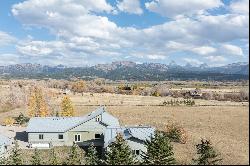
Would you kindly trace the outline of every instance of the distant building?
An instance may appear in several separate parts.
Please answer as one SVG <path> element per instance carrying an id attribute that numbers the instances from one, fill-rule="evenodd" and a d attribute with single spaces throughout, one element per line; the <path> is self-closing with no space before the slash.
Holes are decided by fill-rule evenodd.
<path id="1" fill-rule="evenodd" d="M 201 98 L 202 97 L 202 93 L 201 90 L 196 88 L 195 90 L 191 90 L 187 92 L 186 92 L 185 96 L 189 96 L 193 98 Z"/>
<path id="2" fill-rule="evenodd" d="M 66 95 L 68 95 L 71 91 L 69 89 L 65 89 L 64 91 L 63 89 L 63 94 Z"/>
<path id="3" fill-rule="evenodd" d="M 0 135 L 0 156 L 5 154 L 9 148 L 12 143 L 10 139 L 10 138 L 7 137 L 1 134 Z"/>

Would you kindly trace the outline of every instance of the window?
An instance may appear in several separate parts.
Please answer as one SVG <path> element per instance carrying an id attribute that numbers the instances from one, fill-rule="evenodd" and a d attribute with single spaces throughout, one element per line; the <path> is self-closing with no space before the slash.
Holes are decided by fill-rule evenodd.
<path id="1" fill-rule="evenodd" d="M 44 139 L 44 135 L 43 134 L 39 134 L 39 139 L 42 140 Z"/>
<path id="2" fill-rule="evenodd" d="M 95 139 L 100 139 L 101 138 L 101 134 L 95 134 Z"/>
<path id="3" fill-rule="evenodd" d="M 99 122 L 100 120 L 100 116 L 96 117 L 96 122 Z"/>
<path id="4" fill-rule="evenodd" d="M 58 139 L 63 139 L 63 134 L 59 134 L 58 137 Z"/>
<path id="5" fill-rule="evenodd" d="M 138 155 L 140 155 L 140 150 L 133 150 L 133 152 L 132 150 L 133 154 Z"/>
<path id="6" fill-rule="evenodd" d="M 136 155 L 140 155 L 140 150 L 135 150 Z"/>
<path id="7" fill-rule="evenodd" d="M 75 137 L 75 142 L 80 142 L 81 140 L 81 135 L 80 134 L 76 134 Z"/>

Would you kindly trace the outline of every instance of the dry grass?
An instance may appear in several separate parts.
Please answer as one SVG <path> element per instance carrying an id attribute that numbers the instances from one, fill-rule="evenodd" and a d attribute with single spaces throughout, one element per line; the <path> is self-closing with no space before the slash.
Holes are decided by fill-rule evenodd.
<path id="1" fill-rule="evenodd" d="M 92 111 L 99 105 L 107 105 L 107 110 L 119 119 L 123 125 L 137 125 L 141 124 L 153 126 L 160 130 L 165 130 L 168 123 L 178 123 L 184 127 L 188 134 L 188 139 L 186 144 L 181 144 L 175 143 L 174 146 L 176 157 L 180 163 L 185 164 L 190 163 L 195 154 L 195 144 L 199 143 L 201 138 L 206 138 L 211 140 L 216 149 L 217 149 L 221 152 L 223 159 L 223 164 L 249 164 L 249 103 L 247 102 L 212 101 L 204 100 L 195 100 L 196 104 L 194 107 L 182 106 L 156 106 L 174 98 L 166 97 L 136 96 L 109 94 L 94 94 L 92 97 L 89 92 L 82 95 L 69 95 L 75 106 L 78 117 Z M 20 112 L 27 113 L 25 106 L 21 108 L 15 109 L 10 112 L 5 112 L 0 114 L 0 121 L 9 116 L 17 116 Z M 52 105 L 55 110 L 59 110 L 59 107 L 62 96 L 53 97 Z"/>
<path id="2" fill-rule="evenodd" d="M 156 127 L 160 130 L 164 130 L 169 122 L 170 123 L 176 122 L 183 125 L 188 134 L 188 139 L 186 144 L 181 144 L 175 143 L 174 145 L 176 157 L 180 163 L 186 164 L 190 163 L 195 154 L 195 144 L 199 143 L 201 138 L 206 138 L 211 140 L 216 149 L 217 149 L 221 152 L 223 159 L 223 164 L 249 164 L 249 114 L 248 107 L 215 106 L 201 107 L 145 107 L 125 106 L 120 107 L 107 107 L 107 110 L 115 116 L 120 119 L 121 123 L 125 125 L 139 125 L 137 124 L 151 125 Z M 80 112 L 78 113 L 83 115 L 91 111 L 97 107 L 82 107 Z"/>

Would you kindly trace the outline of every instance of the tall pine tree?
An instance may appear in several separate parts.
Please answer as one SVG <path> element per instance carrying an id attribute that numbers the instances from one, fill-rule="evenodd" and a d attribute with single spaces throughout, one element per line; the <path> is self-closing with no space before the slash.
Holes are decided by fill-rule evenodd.
<path id="1" fill-rule="evenodd" d="M 66 164 L 69 165 L 81 165 L 83 160 L 82 161 L 83 157 L 83 153 L 82 151 L 77 144 L 74 143 L 72 147 L 71 148 L 68 159 L 67 158 Z"/>
<path id="2" fill-rule="evenodd" d="M 20 151 L 19 146 L 16 140 L 15 139 L 14 146 L 8 159 L 8 163 L 11 165 L 22 165 L 23 163 L 22 159 L 21 150 Z"/>
<path id="3" fill-rule="evenodd" d="M 52 165 L 59 165 L 59 162 L 56 154 L 54 149 L 53 147 L 50 151 L 50 155 L 49 164 Z"/>
<path id="4" fill-rule="evenodd" d="M 85 159 L 86 160 L 86 164 L 89 165 L 99 165 L 101 161 L 100 160 L 97 153 L 96 149 L 93 144 L 92 142 L 87 151 L 87 153 Z"/>
<path id="5" fill-rule="evenodd" d="M 32 160 L 31 161 L 32 165 L 41 165 L 42 164 L 41 160 L 41 156 L 39 151 L 36 149 L 35 148 L 34 154 L 32 156 Z"/>
<path id="6" fill-rule="evenodd" d="M 211 142 L 207 140 L 202 139 L 200 144 L 197 144 L 196 146 L 198 157 L 197 159 L 193 159 L 194 163 L 198 165 L 218 165 L 222 160 L 219 156 L 221 155 L 217 153 L 212 146 Z"/>
<path id="7" fill-rule="evenodd" d="M 142 155 L 142 157 L 144 161 L 143 163 L 147 165 L 170 165 L 175 164 L 175 160 L 173 151 L 173 147 L 170 143 L 170 140 L 162 133 L 158 131 L 156 131 L 154 136 L 151 137 L 151 140 L 147 140 L 145 143 L 145 144 L 147 148 L 147 152 Z"/>
<path id="8" fill-rule="evenodd" d="M 0 157 L 0 165 L 7 165 L 8 162 L 7 161 L 5 157 Z"/>
<path id="9" fill-rule="evenodd" d="M 61 108 L 62 112 L 61 111 L 61 116 L 66 117 L 70 117 L 75 115 L 75 112 L 72 102 L 68 96 L 65 96 L 62 100 L 61 104 Z"/>
<path id="10" fill-rule="evenodd" d="M 132 151 L 123 138 L 122 134 L 118 134 L 116 137 L 116 140 L 108 146 L 108 149 L 105 157 L 106 157 L 105 163 L 108 165 L 133 165 L 135 162 L 133 154 L 132 156 Z"/>

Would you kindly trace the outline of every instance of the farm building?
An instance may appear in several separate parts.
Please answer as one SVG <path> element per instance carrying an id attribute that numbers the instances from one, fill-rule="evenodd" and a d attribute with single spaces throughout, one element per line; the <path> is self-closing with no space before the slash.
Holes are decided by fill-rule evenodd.
<path id="1" fill-rule="evenodd" d="M 7 137 L 3 135 L 0 134 L 0 156 L 6 153 L 8 149 L 11 144 L 11 140 Z"/>
<path id="2" fill-rule="evenodd" d="M 109 126 L 111 127 L 107 127 L 107 128 L 104 135 L 104 148 L 108 150 L 108 145 L 115 141 L 115 137 L 116 137 L 118 133 L 122 134 L 124 138 L 136 157 L 140 160 L 141 159 L 141 155 L 142 153 L 147 151 L 146 146 L 145 148 L 144 143 L 146 140 L 150 140 L 153 135 L 154 135 L 155 129 L 151 127 L 145 126 L 141 126 L 123 127 L 115 127 Z"/>
<path id="3" fill-rule="evenodd" d="M 193 98 L 201 98 L 202 96 L 202 94 L 201 90 L 196 88 L 195 90 L 191 90 L 186 93 L 186 96 L 189 96 Z"/>
<path id="4" fill-rule="evenodd" d="M 139 152 L 137 150 L 145 151 L 145 148 L 143 146 L 143 141 L 149 138 L 154 130 L 153 128 L 140 126 L 138 127 L 121 127 L 117 118 L 113 117 L 111 114 L 107 113 L 104 107 L 99 107 L 98 109 L 85 116 L 81 117 L 44 117 L 46 118 L 39 117 L 31 118 L 26 131 L 28 135 L 28 141 L 31 148 L 49 148 L 53 146 L 72 146 L 75 141 L 80 147 L 85 148 L 89 147 L 92 142 L 99 152 L 103 152 L 108 145 L 114 139 L 116 135 L 115 131 L 122 132 L 131 147 L 131 149 L 135 150 L 135 154 Z"/>

